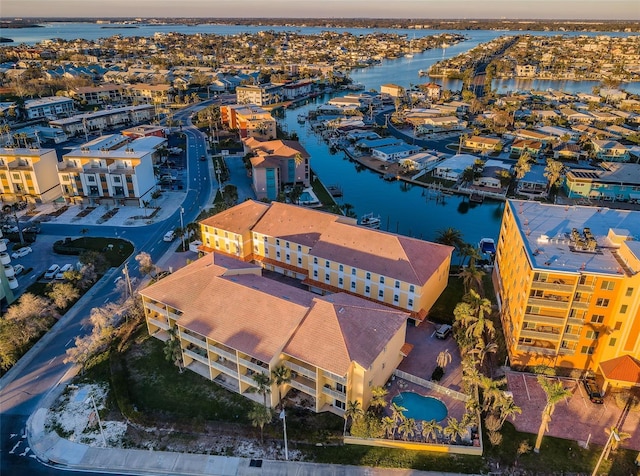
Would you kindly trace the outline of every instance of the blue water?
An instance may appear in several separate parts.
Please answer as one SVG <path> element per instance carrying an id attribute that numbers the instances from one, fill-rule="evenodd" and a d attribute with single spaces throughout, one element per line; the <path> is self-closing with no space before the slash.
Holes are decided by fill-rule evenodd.
<path id="1" fill-rule="evenodd" d="M 391 400 L 395 404 L 406 409 L 403 413 L 406 418 L 412 418 L 416 420 L 430 421 L 434 420 L 438 422 L 443 420 L 447 417 L 448 413 L 447 407 L 443 402 L 436 398 L 427 396 L 423 396 L 413 392 L 402 392 Z"/>
<path id="2" fill-rule="evenodd" d="M 313 197 L 307 192 L 303 192 L 300 194 L 299 201 L 302 202 L 309 202 L 313 200 Z"/>

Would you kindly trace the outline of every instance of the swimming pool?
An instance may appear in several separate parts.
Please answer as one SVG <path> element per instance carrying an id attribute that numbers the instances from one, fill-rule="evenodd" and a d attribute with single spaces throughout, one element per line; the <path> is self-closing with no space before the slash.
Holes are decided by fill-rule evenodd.
<path id="1" fill-rule="evenodd" d="M 403 392 L 392 398 L 392 402 L 401 407 L 407 408 L 403 411 L 404 417 L 427 421 L 434 420 L 439 422 L 447 418 L 448 412 L 446 405 L 439 399 L 432 397 L 420 395 L 414 392 Z"/>

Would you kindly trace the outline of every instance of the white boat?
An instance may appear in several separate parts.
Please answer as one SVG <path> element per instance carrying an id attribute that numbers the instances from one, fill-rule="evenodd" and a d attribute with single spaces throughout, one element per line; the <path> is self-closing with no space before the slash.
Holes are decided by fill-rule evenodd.
<path id="1" fill-rule="evenodd" d="M 304 124 L 307 119 L 306 115 L 300 114 L 297 116 L 297 119 L 298 123 L 303 124 Z"/>
<path id="2" fill-rule="evenodd" d="M 496 251 L 495 242 L 492 238 L 482 238 L 479 243 L 478 247 L 479 247 L 480 252 L 484 254 L 495 255 Z"/>
<path id="3" fill-rule="evenodd" d="M 362 216 L 360 220 L 360 225 L 370 228 L 375 229 L 379 229 L 381 224 L 381 219 L 380 215 L 376 216 L 375 217 L 373 213 L 369 213 Z"/>

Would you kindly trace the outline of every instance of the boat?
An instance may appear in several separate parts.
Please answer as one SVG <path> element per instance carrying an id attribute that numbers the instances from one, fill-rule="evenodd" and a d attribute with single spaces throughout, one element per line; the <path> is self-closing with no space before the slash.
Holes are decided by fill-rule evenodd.
<path id="1" fill-rule="evenodd" d="M 369 213 L 362 216 L 360 220 L 360 225 L 370 228 L 375 229 L 379 229 L 381 224 L 381 219 L 380 215 L 376 216 L 375 217 L 373 213 Z"/>
<path id="2" fill-rule="evenodd" d="M 300 114 L 297 117 L 297 122 L 301 124 L 304 124 L 307 119 L 306 115 Z"/>
<path id="3" fill-rule="evenodd" d="M 479 203 L 483 203 L 484 199 L 484 195 L 480 193 L 474 192 L 469 197 L 470 202 Z"/>
<path id="4" fill-rule="evenodd" d="M 403 56 L 406 58 L 412 58 L 415 56 L 411 53 L 408 53 Z"/>
<path id="5" fill-rule="evenodd" d="M 478 246 L 480 252 L 484 254 L 495 255 L 496 251 L 495 242 L 492 238 L 482 238 L 479 243 Z"/>

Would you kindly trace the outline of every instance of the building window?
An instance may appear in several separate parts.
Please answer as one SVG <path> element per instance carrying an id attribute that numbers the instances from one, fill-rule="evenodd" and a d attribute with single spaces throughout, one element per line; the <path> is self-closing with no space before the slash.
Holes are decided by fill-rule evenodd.
<path id="1" fill-rule="evenodd" d="M 371 274 L 372 273 L 368 272 L 366 274 L 366 279 L 369 280 L 371 279 Z"/>
<path id="2" fill-rule="evenodd" d="M 399 301 L 399 297 L 396 293 L 396 295 L 394 295 L 394 300 L 393 298 L 394 303 L 398 303 Z"/>
<path id="3" fill-rule="evenodd" d="M 625 295 L 627 297 L 629 297 L 633 295 L 634 288 L 630 287 L 629 286 L 626 290 Z"/>
<path id="4" fill-rule="evenodd" d="M 604 315 L 598 315 L 594 314 L 593 316 L 592 314 L 591 321 L 593 323 L 602 323 L 604 320 Z"/>
<path id="5" fill-rule="evenodd" d="M 298 257 L 297 260 L 298 265 L 302 265 L 302 258 Z"/>
<path id="6" fill-rule="evenodd" d="M 280 251 L 277 251 L 276 256 L 278 258 L 280 258 Z"/>
<path id="7" fill-rule="evenodd" d="M 356 274 L 356 269 L 354 268 L 352 268 L 351 273 L 354 277 Z"/>
<path id="8" fill-rule="evenodd" d="M 379 290 L 378 295 L 378 297 L 382 299 L 384 296 L 384 292 L 383 290 Z"/>
<path id="9" fill-rule="evenodd" d="M 313 262 L 314 264 L 318 264 L 318 261 L 316 257 L 314 257 Z"/>
<path id="10" fill-rule="evenodd" d="M 385 281 L 383 276 L 380 276 L 379 282 L 382 284 L 384 284 Z"/>
<path id="11" fill-rule="evenodd" d="M 588 330 L 586 334 L 586 338 L 589 339 L 594 340 L 598 338 L 599 336 L 599 332 L 597 331 Z"/>
<path id="12" fill-rule="evenodd" d="M 290 248 L 290 244 L 289 242 L 285 242 L 285 246 L 287 249 Z"/>
<path id="13" fill-rule="evenodd" d="M 400 288 L 400 282 L 396 280 L 395 283 L 395 288 L 398 289 Z"/>
<path id="14" fill-rule="evenodd" d="M 356 289 L 356 284 L 355 282 L 351 282 L 351 289 L 354 290 Z"/>
<path id="15" fill-rule="evenodd" d="M 287 261 L 290 261 L 290 255 L 287 253 L 285 257 Z"/>
<path id="16" fill-rule="evenodd" d="M 620 314 L 624 314 L 626 313 L 628 309 L 628 305 L 625 304 L 621 306 L 620 310 Z"/>
<path id="17" fill-rule="evenodd" d="M 414 285 L 410 285 L 409 288 L 409 292 L 413 293 L 415 289 Z"/>
<path id="18" fill-rule="evenodd" d="M 365 286 L 365 294 L 371 293 L 370 292 L 370 288 L 369 286 Z"/>
<path id="19" fill-rule="evenodd" d="M 313 273 L 314 278 L 317 278 L 318 277 L 318 273 L 317 270 L 314 270 Z"/>
<path id="20" fill-rule="evenodd" d="M 346 406 L 345 402 L 343 402 L 339 400 L 335 399 L 334 402 L 334 406 L 343 410 L 345 410 Z"/>
<path id="21" fill-rule="evenodd" d="M 609 344 L 608 345 L 612 347 L 616 345 L 617 340 L 618 339 L 614 337 L 609 340 Z"/>
<path id="22" fill-rule="evenodd" d="M 615 323 L 614 330 L 616 330 L 616 331 L 621 329 L 622 322 L 620 321 L 618 321 Z"/>
<path id="23" fill-rule="evenodd" d="M 297 251 L 299 252 L 303 251 L 301 249 L 301 245 L 298 245 L 297 247 Z"/>
<path id="24" fill-rule="evenodd" d="M 613 290 L 615 286 L 615 282 L 614 281 L 610 281 L 604 280 L 601 284 L 601 289 L 604 290 Z"/>
<path id="25" fill-rule="evenodd" d="M 339 267 L 339 271 L 342 272 L 344 271 L 344 268 L 342 264 L 340 264 Z"/>
<path id="26" fill-rule="evenodd" d="M 598 298 L 596 302 L 596 306 L 599 307 L 608 307 L 609 303 L 609 299 L 607 298 Z"/>
<path id="27" fill-rule="evenodd" d="M 326 281 L 330 281 L 330 276 L 327 272 L 325 275 L 325 279 Z"/>
<path id="28" fill-rule="evenodd" d="M 254 246 L 254 251 L 257 252 L 259 251 L 259 247 L 256 243 Z"/>
<path id="29" fill-rule="evenodd" d="M 594 353 L 594 347 L 584 346 L 583 346 L 581 350 L 581 354 L 590 355 Z"/>
<path id="30" fill-rule="evenodd" d="M 412 308 L 413 306 L 413 299 L 409 299 L 408 302 L 408 308 Z"/>
<path id="31" fill-rule="evenodd" d="M 328 268 L 330 267 L 330 261 L 327 260 L 325 263 L 325 267 Z"/>
<path id="32" fill-rule="evenodd" d="M 268 241 L 268 237 L 266 236 L 263 237 L 263 238 L 266 243 Z"/>
<path id="33" fill-rule="evenodd" d="M 344 285 L 343 284 L 343 279 L 341 276 L 338 281 L 340 286 Z"/>

